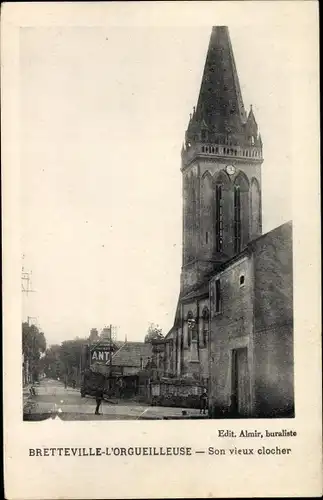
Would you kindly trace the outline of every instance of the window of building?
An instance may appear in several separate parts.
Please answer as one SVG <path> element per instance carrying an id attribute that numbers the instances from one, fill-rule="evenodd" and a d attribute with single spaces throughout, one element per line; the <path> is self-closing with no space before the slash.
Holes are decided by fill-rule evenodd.
<path id="1" fill-rule="evenodd" d="M 237 186 L 234 189 L 234 249 L 235 253 L 239 253 L 241 249 L 241 203 L 240 188 L 241 187 Z"/>
<path id="2" fill-rule="evenodd" d="M 223 245 L 223 187 L 221 184 L 217 184 L 216 187 L 216 251 L 218 252 L 222 251 Z"/>
<path id="3" fill-rule="evenodd" d="M 221 311 L 221 292 L 220 279 L 217 279 L 215 282 L 215 312 L 218 313 Z"/>
<path id="4" fill-rule="evenodd" d="M 253 135 L 251 138 L 251 145 L 254 145 L 255 144 L 255 140 Z"/>
<path id="5" fill-rule="evenodd" d="M 205 243 L 208 244 L 209 240 L 209 234 L 207 231 L 205 234 Z"/>
<path id="6" fill-rule="evenodd" d="M 241 275 L 240 278 L 240 286 L 243 286 L 245 282 L 245 278 L 244 275 Z"/>
<path id="7" fill-rule="evenodd" d="M 203 311 L 202 320 L 203 320 L 202 327 L 203 343 L 203 347 L 206 347 L 207 345 L 209 333 L 209 311 L 206 307 Z"/>
<path id="8" fill-rule="evenodd" d="M 193 329 L 193 325 L 194 319 L 193 314 L 190 310 L 187 316 L 187 341 L 189 348 L 191 345 Z"/>
<path id="9" fill-rule="evenodd" d="M 187 343 L 189 348 L 191 345 L 191 343 L 192 337 L 190 328 L 187 328 Z"/>
<path id="10" fill-rule="evenodd" d="M 202 130 L 201 133 L 202 140 L 205 141 L 208 139 L 208 135 L 206 130 Z"/>

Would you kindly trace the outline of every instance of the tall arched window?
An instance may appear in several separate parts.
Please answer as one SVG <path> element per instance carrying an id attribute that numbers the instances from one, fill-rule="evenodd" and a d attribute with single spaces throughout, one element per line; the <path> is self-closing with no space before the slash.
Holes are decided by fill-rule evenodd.
<path id="1" fill-rule="evenodd" d="M 187 315 L 187 341 L 189 348 L 191 345 L 191 344 L 193 333 L 193 327 L 194 317 L 192 312 L 190 310 Z"/>
<path id="2" fill-rule="evenodd" d="M 250 217 L 249 194 L 249 182 L 246 174 L 241 170 L 234 181 L 234 235 L 234 252 L 239 253 L 246 245 L 249 241 L 249 223 Z"/>
<path id="3" fill-rule="evenodd" d="M 201 181 L 200 214 L 201 212 L 201 235 L 203 235 L 203 238 L 202 242 L 206 249 L 210 249 L 212 242 L 214 230 L 212 226 L 213 222 L 212 214 L 213 202 L 213 179 L 210 173 L 207 170 L 203 175 Z"/>
<path id="4" fill-rule="evenodd" d="M 209 332 L 209 311 L 207 307 L 206 306 L 203 310 L 202 317 L 202 329 L 203 343 L 203 347 L 206 347 L 208 342 Z"/>
<path id="5" fill-rule="evenodd" d="M 240 186 L 235 186 L 234 189 L 234 249 L 235 253 L 239 253 L 241 249 L 241 203 L 240 190 Z"/>
<path id="6" fill-rule="evenodd" d="M 192 252 L 193 254 L 192 256 L 194 259 L 195 255 L 195 246 L 196 240 L 195 242 L 196 236 L 196 220 L 197 212 L 196 214 L 197 206 L 197 201 L 196 190 L 194 181 L 193 179 L 192 192 L 192 224 L 191 228 L 192 234 L 191 238 L 192 240 Z"/>
<path id="7" fill-rule="evenodd" d="M 214 192 L 214 209 L 213 213 L 214 221 L 214 240 L 213 238 L 214 250 L 217 252 L 225 252 L 228 248 L 229 235 L 228 233 L 230 225 L 231 227 L 232 211 L 230 205 L 232 197 L 232 182 L 225 170 L 221 170 L 215 174 L 213 186 Z"/>
<path id="8" fill-rule="evenodd" d="M 223 246 L 223 184 L 216 184 L 215 191 L 215 195 L 216 199 L 215 200 L 216 204 L 215 211 L 215 218 L 216 244 L 216 251 L 221 253 Z"/>

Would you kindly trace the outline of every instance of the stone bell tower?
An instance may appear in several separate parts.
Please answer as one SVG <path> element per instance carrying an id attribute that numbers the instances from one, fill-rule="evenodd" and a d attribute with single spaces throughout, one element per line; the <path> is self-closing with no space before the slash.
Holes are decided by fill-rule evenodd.
<path id="1" fill-rule="evenodd" d="M 250 240 L 260 235 L 262 231 L 261 202 L 261 166 L 263 161 L 262 142 L 252 107 L 247 115 L 245 110 L 228 29 L 226 26 L 215 26 L 212 30 L 197 104 L 190 117 L 182 150 L 183 200 L 183 246 L 181 284 L 181 296 L 197 288 L 204 283 L 217 266 L 240 252 Z"/>

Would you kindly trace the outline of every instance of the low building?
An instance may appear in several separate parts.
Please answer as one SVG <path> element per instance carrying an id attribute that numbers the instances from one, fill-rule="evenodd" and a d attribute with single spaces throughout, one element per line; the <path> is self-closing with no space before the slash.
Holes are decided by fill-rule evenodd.
<path id="1" fill-rule="evenodd" d="M 114 386 L 121 397 L 131 397 L 139 394 L 142 383 L 148 386 L 150 377 L 146 368 L 150 364 L 152 357 L 152 346 L 150 343 L 138 342 L 125 342 L 112 356 L 111 363 L 109 360 L 106 364 L 106 372 L 108 376 L 111 375 L 114 381 Z"/>
<path id="2" fill-rule="evenodd" d="M 255 417 L 294 416 L 293 347 L 293 301 L 292 256 L 292 223 L 286 223 L 250 243 L 245 250 L 224 265 L 214 275 L 210 281 L 210 302 L 211 310 L 209 406 L 211 414 L 218 415 L 228 414 Z"/>

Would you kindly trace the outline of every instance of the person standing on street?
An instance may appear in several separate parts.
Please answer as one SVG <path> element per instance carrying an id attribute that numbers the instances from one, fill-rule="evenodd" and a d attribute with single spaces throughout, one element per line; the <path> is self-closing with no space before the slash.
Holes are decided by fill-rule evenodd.
<path id="1" fill-rule="evenodd" d="M 104 392 L 102 387 L 99 387 L 96 391 L 96 406 L 95 415 L 99 415 L 99 410 L 104 396 Z"/>
<path id="2" fill-rule="evenodd" d="M 206 414 L 206 410 L 208 405 L 208 397 L 206 389 L 204 389 L 202 394 L 200 398 L 200 414 Z"/>

